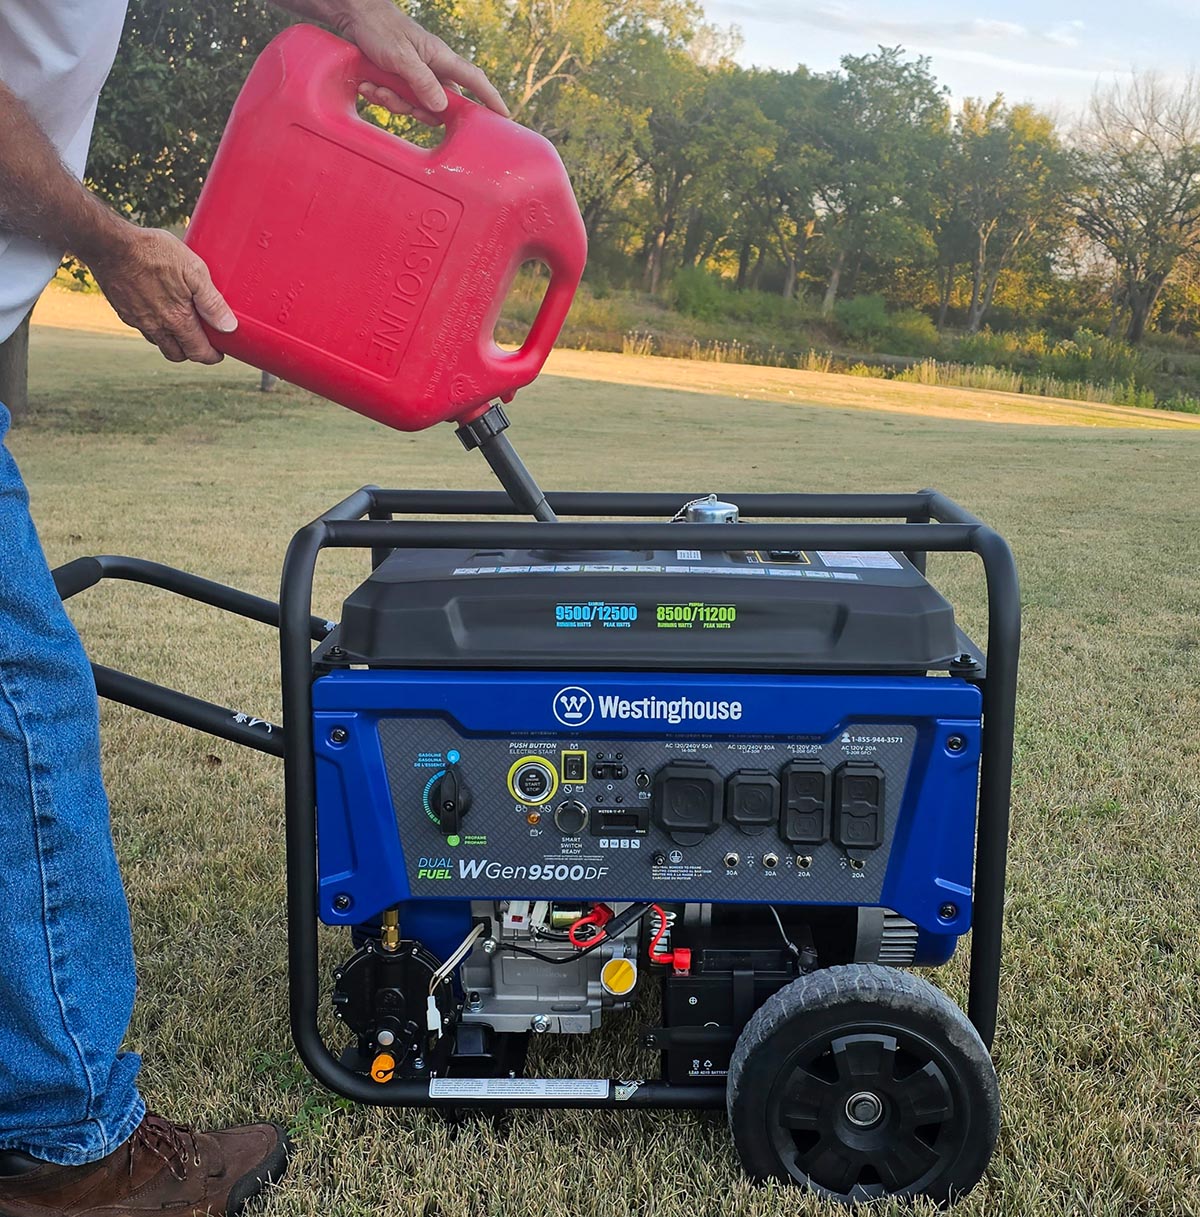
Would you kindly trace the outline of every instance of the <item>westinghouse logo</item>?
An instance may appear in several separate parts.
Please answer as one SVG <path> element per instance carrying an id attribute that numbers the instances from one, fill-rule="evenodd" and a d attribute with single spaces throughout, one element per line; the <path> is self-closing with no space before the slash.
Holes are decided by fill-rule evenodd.
<path id="1" fill-rule="evenodd" d="M 649 697 L 628 699 L 612 695 L 601 695 L 598 700 L 599 717 L 610 719 L 664 721 L 673 725 L 696 721 L 739 721 L 743 715 L 743 705 L 740 701 L 681 697 L 673 699 Z M 576 685 L 560 689 L 553 699 L 553 713 L 562 725 L 574 727 L 587 723 L 597 711 L 597 701 L 587 690 Z"/>
<path id="2" fill-rule="evenodd" d="M 568 686 L 558 691 L 553 698 L 553 713 L 557 720 L 564 725 L 573 727 L 585 724 L 592 718 L 595 710 L 595 703 L 593 697 L 587 690 L 577 686 Z"/>

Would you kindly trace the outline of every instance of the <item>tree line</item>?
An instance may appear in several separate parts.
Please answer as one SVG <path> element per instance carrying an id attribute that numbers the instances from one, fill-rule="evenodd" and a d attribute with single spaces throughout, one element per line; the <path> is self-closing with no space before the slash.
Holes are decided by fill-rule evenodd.
<path id="1" fill-rule="evenodd" d="M 692 0 L 420 0 L 416 16 L 483 67 L 508 99 L 516 118 L 551 138 L 568 164 L 591 243 L 589 274 L 595 280 L 661 294 L 680 268 L 708 267 L 736 288 L 812 295 L 828 315 L 841 297 L 871 292 L 973 333 L 997 313 L 1029 321 L 1085 308 L 1107 316 L 1111 333 L 1137 344 L 1157 319 L 1185 332 L 1200 326 L 1195 270 L 1200 241 L 1200 87 L 1194 79 L 1170 86 L 1153 75 L 1131 75 L 1097 93 L 1085 118 L 1067 129 L 1033 106 L 996 97 L 953 103 L 926 60 L 893 47 L 845 58 L 834 72 L 750 70 L 735 64 L 736 34 L 708 25 Z M 91 171 L 93 184 L 124 212 L 151 223 L 181 223 L 194 201 L 230 105 L 255 53 L 286 22 L 259 0 L 132 0 L 126 37 L 101 104 Z M 366 117 L 412 134 L 406 123 L 371 110 Z"/>

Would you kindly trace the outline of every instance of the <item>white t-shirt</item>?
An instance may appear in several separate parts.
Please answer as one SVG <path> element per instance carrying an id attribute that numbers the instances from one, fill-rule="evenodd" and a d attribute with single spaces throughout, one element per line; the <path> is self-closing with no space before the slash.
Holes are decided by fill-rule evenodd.
<path id="1" fill-rule="evenodd" d="M 0 81 L 21 99 L 59 152 L 67 168 L 79 178 L 83 176 L 99 93 L 115 58 L 128 0 L 0 0 Z M 63 252 L 32 239 L 7 233 L 0 226 L 0 342 L 9 337 L 57 269 Z"/>

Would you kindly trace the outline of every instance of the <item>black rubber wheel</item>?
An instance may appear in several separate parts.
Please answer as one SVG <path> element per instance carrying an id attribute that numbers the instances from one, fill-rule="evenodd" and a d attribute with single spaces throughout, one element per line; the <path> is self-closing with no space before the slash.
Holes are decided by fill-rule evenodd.
<path id="1" fill-rule="evenodd" d="M 847 965 L 820 970 L 783 987 L 755 1012 L 737 1041 L 728 1076 L 727 1107 L 733 1141 L 747 1174 L 759 1181 L 782 1179 L 849 1204 L 889 1195 L 923 1196 L 944 1204 L 967 1192 L 983 1176 L 999 1132 L 999 1087 L 989 1053 L 963 1012 L 933 985 L 909 973 L 876 965 Z"/>

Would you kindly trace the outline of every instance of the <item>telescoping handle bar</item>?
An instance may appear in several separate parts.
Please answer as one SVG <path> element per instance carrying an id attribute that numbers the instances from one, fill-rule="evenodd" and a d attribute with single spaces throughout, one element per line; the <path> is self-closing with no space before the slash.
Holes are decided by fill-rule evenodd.
<path id="1" fill-rule="evenodd" d="M 212 703 L 94 662 L 92 666 L 98 695 L 280 758 L 285 754 L 281 727 L 256 716 Z M 107 555 L 75 559 L 52 571 L 58 593 L 64 601 L 92 587 L 104 579 L 117 579 L 150 585 L 278 629 L 280 624 L 280 608 L 274 602 L 156 562 L 123 556 Z M 312 641 L 321 641 L 333 628 L 333 623 L 312 616 L 308 629 Z"/>

